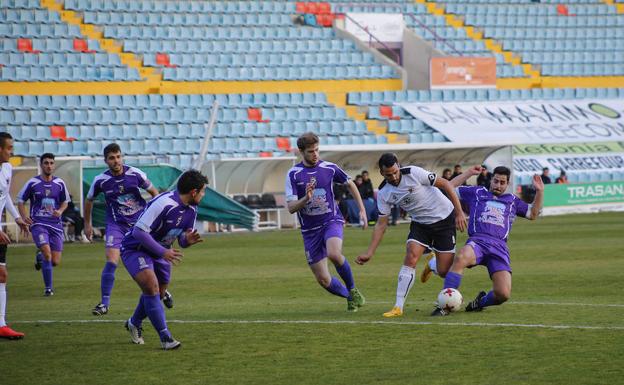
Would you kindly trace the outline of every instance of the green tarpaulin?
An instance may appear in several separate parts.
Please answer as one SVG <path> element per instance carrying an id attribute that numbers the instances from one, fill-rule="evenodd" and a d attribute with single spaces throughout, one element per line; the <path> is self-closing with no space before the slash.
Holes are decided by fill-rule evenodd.
<path id="1" fill-rule="evenodd" d="M 252 230 L 255 220 L 255 215 L 251 210 L 226 196 L 207 187 L 206 194 L 198 208 L 198 220 L 234 225 L 247 228 Z M 159 191 L 168 191 L 182 172 L 175 167 L 163 165 L 158 166 L 141 166 L 140 169 L 145 172 L 152 183 Z M 94 226 L 103 227 L 105 224 L 105 207 L 103 193 L 99 195 L 94 203 L 93 216 L 92 221 Z M 95 168 L 83 168 L 83 190 L 86 195 L 95 176 L 106 170 L 106 168 L 99 167 Z"/>

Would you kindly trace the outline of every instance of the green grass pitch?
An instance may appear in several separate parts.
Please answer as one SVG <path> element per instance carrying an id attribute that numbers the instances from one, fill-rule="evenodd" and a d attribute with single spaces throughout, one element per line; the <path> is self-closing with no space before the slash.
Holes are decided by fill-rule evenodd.
<path id="1" fill-rule="evenodd" d="M 144 325 L 146 345 L 132 345 L 122 323 L 133 311 L 140 292 L 121 265 L 117 272 L 110 314 L 96 319 L 89 311 L 99 300 L 100 273 L 104 260 L 104 245 L 66 245 L 62 265 L 54 271 L 56 296 L 43 298 L 41 276 L 33 267 L 34 247 L 9 247 L 8 322 L 27 336 L 22 341 L 0 341 L 0 384 L 456 384 L 624 384 L 624 213 L 606 213 L 541 218 L 536 223 L 518 219 L 510 237 L 513 274 L 512 301 L 479 313 L 458 313 L 434 319 L 428 315 L 443 282 L 435 276 L 426 284 L 416 282 L 410 294 L 403 318 L 388 321 L 380 316 L 393 306 L 397 274 L 403 260 L 407 225 L 390 228 L 375 258 L 365 267 L 354 265 L 353 258 L 367 247 L 371 230 L 346 229 L 344 251 L 352 265 L 355 281 L 370 303 L 355 314 L 346 313 L 346 302 L 328 294 L 317 285 L 306 264 L 299 231 L 208 236 L 201 245 L 187 250 L 182 264 L 174 268 L 171 287 L 176 308 L 166 311 L 171 332 L 184 344 L 179 351 L 161 352 L 157 335 L 147 320 Z M 478 267 L 466 272 L 461 289 L 467 302 L 479 291 L 491 287 L 485 267 Z M 465 235 L 459 236 L 459 245 L 463 245 Z"/>

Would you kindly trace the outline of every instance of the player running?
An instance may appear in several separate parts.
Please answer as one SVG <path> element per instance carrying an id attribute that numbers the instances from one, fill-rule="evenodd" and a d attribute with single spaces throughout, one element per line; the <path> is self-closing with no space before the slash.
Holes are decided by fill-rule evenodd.
<path id="1" fill-rule="evenodd" d="M 489 190 L 482 186 L 461 186 L 467 179 L 481 172 L 481 166 L 476 166 L 454 178 L 451 182 L 457 188 L 457 192 L 462 202 L 466 204 L 470 213 L 470 220 L 468 228 L 469 237 L 465 245 L 456 256 L 450 270 L 446 275 L 444 282 L 444 288 L 450 288 L 459 289 L 464 269 L 480 265 L 486 266 L 493 284 L 493 289 L 487 293 L 481 291 L 474 300 L 467 305 L 466 311 L 480 311 L 489 306 L 499 305 L 510 299 L 512 282 L 510 262 L 510 256 L 507 244 L 507 240 L 514 220 L 518 216 L 531 220 L 537 219 L 542 208 L 544 192 L 544 185 L 539 175 L 533 176 L 533 185 L 536 190 L 534 202 L 529 205 L 513 194 L 505 192 L 509 186 L 511 172 L 509 168 L 502 166 L 496 167 L 493 172 Z M 432 315 L 437 316 L 443 316 L 449 314 L 445 310 L 437 308 Z"/>
<path id="2" fill-rule="evenodd" d="M 409 214 L 412 220 L 408 237 L 404 262 L 399 272 L 395 305 L 391 310 L 383 314 L 384 317 L 402 317 L 405 301 L 415 280 L 415 267 L 422 254 L 428 249 L 434 250 L 436 257 L 438 274 L 443 276 L 451 266 L 455 250 L 456 228 L 463 232 L 466 226 L 466 220 L 459 201 L 450 183 L 431 172 L 415 166 L 401 167 L 395 154 L 385 153 L 379 158 L 379 168 L 384 180 L 380 186 L 377 197 L 379 216 L 367 251 L 356 258 L 356 263 L 363 265 L 371 259 L 382 239 L 387 228 L 392 205 L 397 205 Z"/>
<path id="3" fill-rule="evenodd" d="M 289 213 L 297 213 L 301 228 L 307 262 L 318 283 L 330 293 L 347 299 L 347 310 L 354 312 L 366 302 L 360 291 L 356 288 L 349 263 L 342 254 L 343 230 L 344 220 L 334 200 L 333 183 L 345 184 L 358 204 L 362 227 L 367 229 L 366 211 L 356 186 L 346 173 L 335 164 L 321 160 L 319 153 L 319 138 L 310 132 L 298 137 L 297 144 L 304 160 L 288 170 L 285 183 L 285 190 Z M 344 284 L 330 274 L 327 263 L 327 258 L 333 263 Z"/>
<path id="4" fill-rule="evenodd" d="M 30 228 L 35 245 L 43 256 L 42 265 L 42 274 L 45 288 L 44 296 L 54 296 L 53 281 L 53 267 L 60 265 L 63 248 L 64 236 L 61 214 L 67 208 L 70 196 L 65 183 L 62 179 L 53 175 L 56 166 L 54 154 L 44 153 L 40 158 L 41 174 L 28 180 L 18 195 L 18 207 L 21 215 L 27 223 L 31 223 Z M 25 201 L 30 201 L 30 215 L 29 217 L 25 207 Z"/>
<path id="5" fill-rule="evenodd" d="M 85 234 L 90 241 L 93 235 L 92 216 L 93 202 L 99 193 L 104 193 L 106 206 L 105 252 L 106 262 L 101 274 L 101 301 L 92 309 L 92 314 L 98 316 L 107 314 L 109 310 L 111 293 L 114 285 L 115 273 L 119 261 L 121 242 L 124 236 L 132 227 L 147 204 L 141 195 L 141 188 L 146 190 L 153 198 L 159 193 L 148 179 L 146 174 L 140 170 L 123 164 L 123 156 L 119 145 L 113 142 L 105 147 L 103 153 L 108 169 L 95 177 L 87 195 L 84 209 L 85 219 Z M 171 295 L 165 291 L 164 302 L 170 308 L 174 305 Z"/>
<path id="6" fill-rule="evenodd" d="M 171 246 L 177 238 L 180 247 L 185 248 L 202 241 L 198 233 L 194 228 L 197 212 L 196 207 L 203 198 L 208 179 L 196 170 L 190 170 L 183 173 L 178 180 L 176 190 L 160 194 L 149 202 L 130 232 L 122 239 L 121 258 L 127 270 L 141 289 L 142 293 L 134 313 L 125 325 L 130 334 L 132 342 L 136 344 L 144 344 L 142 333 L 142 322 L 145 317 L 149 318 L 160 337 L 163 350 L 177 349 L 181 344 L 173 338 L 167 327 L 164 310 L 160 300 L 161 288 L 170 282 L 171 263 L 177 264 L 181 261 L 182 253 Z"/>
<path id="7" fill-rule="evenodd" d="M 0 132 L 0 216 L 2 216 L 5 206 L 7 210 L 14 218 L 23 233 L 27 233 L 28 229 L 28 225 L 19 214 L 14 205 L 10 197 L 10 187 L 12 176 L 12 167 L 9 160 L 12 155 L 13 147 L 13 137 L 8 133 L 4 132 Z M 8 274 L 6 262 L 7 245 L 11 242 L 7 234 L 0 229 L 0 338 L 13 339 L 20 339 L 24 337 L 24 333 L 15 331 L 7 325 L 5 319 L 7 298 L 6 293 L 6 289 Z"/>

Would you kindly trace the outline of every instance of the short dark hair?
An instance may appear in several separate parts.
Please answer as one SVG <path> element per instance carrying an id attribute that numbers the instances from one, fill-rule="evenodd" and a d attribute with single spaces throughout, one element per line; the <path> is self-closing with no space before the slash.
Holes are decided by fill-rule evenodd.
<path id="1" fill-rule="evenodd" d="M 366 170 L 364 170 L 360 173 L 363 175 L 364 174 L 368 174 L 370 173 Z"/>
<path id="2" fill-rule="evenodd" d="M 4 148 L 7 140 L 11 140 L 14 138 L 7 132 L 0 132 L 0 147 Z"/>
<path id="3" fill-rule="evenodd" d="M 378 164 L 378 165 L 381 171 L 383 167 L 388 168 L 392 167 L 394 164 L 398 164 L 398 160 L 397 156 L 393 153 L 383 153 L 379 159 Z"/>
<path id="4" fill-rule="evenodd" d="M 457 164 L 453 167 L 456 168 L 460 168 L 463 167 L 459 164 Z"/>
<path id="5" fill-rule="evenodd" d="M 511 171 L 508 167 L 503 166 L 499 166 L 493 169 L 493 175 L 505 175 L 507 178 L 508 183 L 510 181 Z"/>
<path id="6" fill-rule="evenodd" d="M 544 167 L 543 169 L 542 167 L 542 172 L 547 171 L 548 170 L 549 172 L 549 168 L 548 167 Z"/>
<path id="7" fill-rule="evenodd" d="M 443 174 L 448 172 L 452 172 L 452 170 L 448 168 L 446 168 L 443 170 Z"/>
<path id="8" fill-rule="evenodd" d="M 40 164 L 43 164 L 44 159 L 50 159 L 54 160 L 55 158 L 54 154 L 50 153 L 45 153 L 40 156 Z"/>
<path id="9" fill-rule="evenodd" d="M 121 150 L 120 146 L 116 143 L 111 143 L 106 146 L 105 147 L 103 151 L 104 158 L 105 158 L 109 155 L 107 154 L 121 152 Z"/>
<path id="10" fill-rule="evenodd" d="M 359 174 L 357 175 L 356 175 L 355 179 L 360 178 L 362 178 L 362 176 L 363 175 Z"/>
<path id="11" fill-rule="evenodd" d="M 208 184 L 208 178 L 199 171 L 194 169 L 190 169 L 181 174 L 178 180 L 177 185 L 177 189 L 180 194 L 186 194 L 190 192 L 195 189 L 200 190 L 204 185 Z"/>
<path id="12" fill-rule="evenodd" d="M 319 144 L 319 137 L 315 134 L 312 132 L 308 132 L 303 134 L 297 139 L 297 146 L 300 151 L 305 151 L 306 148 L 315 144 Z"/>

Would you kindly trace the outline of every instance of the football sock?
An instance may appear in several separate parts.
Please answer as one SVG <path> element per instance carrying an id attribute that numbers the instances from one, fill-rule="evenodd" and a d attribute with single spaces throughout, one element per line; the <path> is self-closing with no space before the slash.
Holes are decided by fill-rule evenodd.
<path id="1" fill-rule="evenodd" d="M 136 327 L 140 327 L 142 324 L 143 318 L 144 320 L 146 316 L 144 300 L 144 295 L 141 295 L 137 306 L 134 313 L 131 318 L 131 323 Z"/>
<path id="2" fill-rule="evenodd" d="M 461 283 L 462 277 L 462 275 L 454 272 L 449 271 L 446 275 L 445 279 L 444 280 L 444 288 L 449 288 L 458 289 Z"/>
<path id="3" fill-rule="evenodd" d="M 52 262 L 44 259 L 43 263 L 42 264 L 42 274 L 45 287 L 45 289 L 52 289 L 53 273 L 53 267 Z"/>
<path id="4" fill-rule="evenodd" d="M 171 335 L 167 327 L 164 309 L 161 303 L 159 294 L 151 296 L 152 295 L 143 295 L 143 300 L 144 304 L 145 312 L 149 318 L 152 324 L 158 333 L 160 337 L 161 341 L 163 341 L 171 338 Z"/>
<path id="5" fill-rule="evenodd" d="M 6 300 L 6 283 L 0 283 L 0 327 L 6 326 L 5 320 Z"/>
<path id="6" fill-rule="evenodd" d="M 395 307 L 403 308 L 405 301 L 410 290 L 414 283 L 415 269 L 408 266 L 403 265 L 399 271 L 397 287 L 396 296 L 396 300 Z"/>
<path id="7" fill-rule="evenodd" d="M 428 265 L 432 272 L 436 275 L 438 275 L 437 268 L 437 260 L 435 256 L 428 261 Z"/>
<path id="8" fill-rule="evenodd" d="M 496 305 L 498 305 L 498 302 L 495 297 L 493 291 L 489 291 L 486 295 L 487 296 L 482 297 L 479 302 L 479 307 L 486 307 Z"/>
<path id="9" fill-rule="evenodd" d="M 336 270 L 344 282 L 346 286 L 346 287 L 349 291 L 355 287 L 351 269 L 349 264 L 345 257 L 344 262 L 341 266 L 335 265 L 336 269 Z"/>
<path id="10" fill-rule="evenodd" d="M 345 298 L 349 298 L 349 292 L 346 287 L 342 284 L 338 278 L 332 276 L 331 282 L 329 286 L 325 288 L 327 291 L 337 296 L 339 296 Z"/>
<path id="11" fill-rule="evenodd" d="M 109 306 L 110 302 L 110 296 L 114 285 L 115 277 L 115 273 L 117 265 L 111 262 L 106 262 L 103 270 L 101 276 L 101 301 L 104 305 Z"/>

